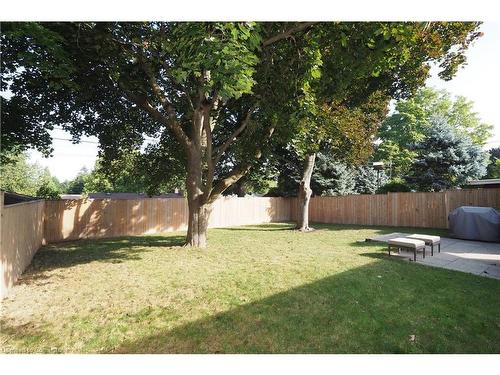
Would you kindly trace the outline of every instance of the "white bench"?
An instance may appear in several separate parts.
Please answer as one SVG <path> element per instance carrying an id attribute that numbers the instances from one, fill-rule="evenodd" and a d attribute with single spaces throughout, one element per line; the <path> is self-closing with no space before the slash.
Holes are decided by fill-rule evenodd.
<path id="1" fill-rule="evenodd" d="M 414 262 L 416 259 L 417 251 L 423 250 L 423 258 L 425 258 L 425 242 L 422 240 L 414 239 L 403 237 L 396 237 L 398 238 L 388 239 L 388 247 L 389 257 L 391 254 L 391 248 L 398 249 L 398 253 L 401 248 L 403 248 L 414 252 Z"/>
<path id="2" fill-rule="evenodd" d="M 427 235 L 421 234 L 413 234 L 405 237 L 424 241 L 426 245 L 431 247 L 431 256 L 433 256 L 433 254 L 434 246 L 437 245 L 438 247 L 438 251 L 440 254 L 440 236 Z"/>

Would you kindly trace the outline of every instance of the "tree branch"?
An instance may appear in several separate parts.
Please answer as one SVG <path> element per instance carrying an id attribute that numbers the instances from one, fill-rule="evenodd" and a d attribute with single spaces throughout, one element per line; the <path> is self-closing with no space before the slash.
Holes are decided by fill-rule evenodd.
<path id="1" fill-rule="evenodd" d="M 251 164 L 246 164 L 234 169 L 227 177 L 223 179 L 218 181 L 218 182 L 212 190 L 208 198 L 207 199 L 207 203 L 213 203 L 219 196 L 223 192 L 229 187 L 235 183 L 246 174 L 247 174 L 251 167 Z"/>
<path id="2" fill-rule="evenodd" d="M 191 143 L 190 139 L 187 136 L 182 129 L 180 125 L 175 118 L 166 117 L 159 111 L 150 104 L 146 97 L 134 93 L 127 89 L 121 81 L 119 81 L 118 84 L 121 89 L 125 94 L 127 98 L 149 114 L 152 118 L 166 126 L 171 129 L 174 134 L 184 147 L 189 147 Z"/>
<path id="3" fill-rule="evenodd" d="M 175 110 L 173 106 L 163 92 L 160 87 L 156 80 L 150 67 L 146 63 L 143 59 L 143 56 L 141 55 L 138 60 L 143 70 L 148 77 L 148 81 L 153 92 L 160 100 L 161 103 L 168 116 L 167 126 L 171 129 L 178 139 L 187 146 L 190 144 L 189 138 L 184 131 L 179 123 L 177 122 Z M 147 104 L 154 109 L 148 102 Z"/>
<path id="4" fill-rule="evenodd" d="M 218 181 L 212 190 L 207 200 L 207 203 L 213 203 L 219 196 L 223 192 L 229 187 L 235 183 L 241 178 L 246 175 L 251 168 L 251 163 L 246 162 L 237 167 L 235 167 L 231 173 L 224 178 Z M 270 139 L 274 131 L 274 127 L 271 127 L 268 132 L 265 139 L 266 141 Z M 259 160 L 262 154 L 261 148 L 257 148 L 254 157 Z"/>
<path id="5" fill-rule="evenodd" d="M 204 118 L 203 126 L 206 136 L 207 148 L 206 146 L 207 172 L 206 181 L 204 191 L 204 195 L 203 199 L 205 202 L 207 201 L 213 186 L 213 182 L 216 164 L 212 158 L 212 141 L 213 143 L 212 134 L 212 128 L 210 122 L 210 113 L 211 107 L 207 108 Z"/>
<path id="6" fill-rule="evenodd" d="M 304 23 L 300 23 L 293 27 L 281 33 L 269 38 L 262 42 L 262 46 L 265 47 L 270 45 L 283 39 L 289 38 L 290 37 L 294 34 L 298 32 L 303 31 L 307 29 L 316 23 L 317 22 L 302 22 Z"/>
<path id="7" fill-rule="evenodd" d="M 247 126 L 251 118 L 252 113 L 254 112 L 255 108 L 253 105 L 248 111 L 245 117 L 240 125 L 231 135 L 224 143 L 224 144 L 219 147 L 216 154 L 214 158 L 214 164 L 217 164 L 221 157 L 224 153 L 229 147 L 243 131 Z"/>

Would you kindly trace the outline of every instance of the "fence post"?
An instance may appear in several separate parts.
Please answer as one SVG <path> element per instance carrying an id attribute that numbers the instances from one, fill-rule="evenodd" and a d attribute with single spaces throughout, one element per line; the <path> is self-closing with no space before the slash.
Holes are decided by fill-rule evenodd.
<path id="1" fill-rule="evenodd" d="M 44 199 L 43 201 L 42 216 L 42 245 L 47 245 L 46 236 L 46 225 L 48 220 L 47 219 L 46 209 L 47 205 L 47 200 Z"/>
<path id="2" fill-rule="evenodd" d="M 4 205 L 4 192 L 2 191 L 0 191 L 0 253 L 2 250 L 2 241 L 3 243 L 2 234 L 2 221 Z"/>
<path id="3" fill-rule="evenodd" d="M 7 294 L 8 286 L 6 283 L 7 278 L 6 275 L 6 269 L 4 264 L 3 255 L 0 259 L 0 300 L 4 298 Z M 3 219 L 4 201 L 4 192 L 0 190 L 0 254 L 3 254 L 4 251 L 3 246 L 3 237 L 2 232 L 3 234 L 2 223 Z"/>
<path id="4" fill-rule="evenodd" d="M 386 213 L 386 218 L 387 222 L 386 225 L 390 226 L 394 226 L 394 222 L 393 215 L 394 215 L 392 202 L 393 198 L 393 194 L 391 192 L 387 192 L 387 196 Z"/>
<path id="5" fill-rule="evenodd" d="M 444 227 L 447 228 L 448 228 L 448 216 L 450 207 L 449 200 L 449 195 L 447 190 L 445 190 L 444 193 L 444 219 L 445 223 Z"/>

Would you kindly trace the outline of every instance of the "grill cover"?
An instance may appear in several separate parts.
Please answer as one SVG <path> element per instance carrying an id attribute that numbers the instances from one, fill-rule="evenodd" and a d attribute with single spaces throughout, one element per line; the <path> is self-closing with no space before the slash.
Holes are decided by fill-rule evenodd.
<path id="1" fill-rule="evenodd" d="M 450 235 L 456 238 L 471 240 L 475 240 L 495 242 L 500 242 L 500 212 L 491 207 L 484 207 L 462 206 L 451 212 L 448 216 Z"/>

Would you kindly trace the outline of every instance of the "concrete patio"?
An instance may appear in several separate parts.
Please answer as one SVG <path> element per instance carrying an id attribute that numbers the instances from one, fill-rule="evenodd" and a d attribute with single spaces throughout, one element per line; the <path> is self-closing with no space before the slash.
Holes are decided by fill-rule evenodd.
<path id="1" fill-rule="evenodd" d="M 417 262 L 421 264 L 455 270 L 492 278 L 500 279 L 500 243 L 495 243 L 463 240 L 451 238 L 441 237 L 441 251 L 439 254 L 436 246 L 434 250 L 434 256 L 431 256 L 429 247 L 426 248 L 426 258 L 423 260 L 421 251 L 417 255 Z M 406 236 L 413 233 L 391 233 L 391 234 L 369 238 L 365 239 L 368 241 L 374 241 L 387 243 L 389 239 Z M 413 261 L 413 252 L 401 251 L 400 254 L 391 252 L 391 255 L 407 258 Z"/>

